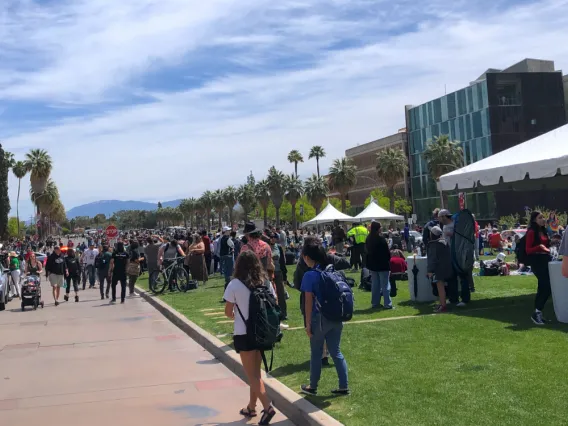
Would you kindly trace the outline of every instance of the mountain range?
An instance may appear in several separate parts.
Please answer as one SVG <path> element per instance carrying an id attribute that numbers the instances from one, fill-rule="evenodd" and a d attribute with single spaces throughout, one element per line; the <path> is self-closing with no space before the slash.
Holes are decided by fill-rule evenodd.
<path id="1" fill-rule="evenodd" d="M 122 210 L 157 210 L 157 203 L 153 203 L 140 201 L 102 200 L 74 207 L 67 212 L 67 216 L 69 219 L 81 216 L 86 216 L 93 217 L 98 214 L 104 214 L 108 217 L 112 216 L 115 212 Z M 175 207 L 179 206 L 181 199 L 161 203 L 163 207 Z"/>

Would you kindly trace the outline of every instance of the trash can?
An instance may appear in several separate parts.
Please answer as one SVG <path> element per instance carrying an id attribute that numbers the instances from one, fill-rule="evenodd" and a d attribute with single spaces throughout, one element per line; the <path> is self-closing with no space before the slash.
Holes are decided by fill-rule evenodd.
<path id="1" fill-rule="evenodd" d="M 438 300 L 433 294 L 430 280 L 427 275 L 427 257 L 408 256 L 407 259 L 408 271 L 407 269 L 408 276 L 409 290 L 411 301 L 418 302 L 430 302 Z M 417 269 L 413 268 L 416 264 Z"/>
<path id="2" fill-rule="evenodd" d="M 568 278 L 562 276 L 561 268 L 562 262 L 554 261 L 556 262 L 549 262 L 549 271 L 551 286 L 554 310 L 558 321 L 564 323 L 568 323 Z"/>

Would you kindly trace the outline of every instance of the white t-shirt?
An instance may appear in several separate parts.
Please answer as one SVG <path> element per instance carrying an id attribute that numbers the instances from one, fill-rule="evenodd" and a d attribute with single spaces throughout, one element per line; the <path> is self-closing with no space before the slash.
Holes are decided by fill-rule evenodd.
<path id="1" fill-rule="evenodd" d="M 238 306 L 245 320 L 248 320 L 249 310 L 250 289 L 238 279 L 236 279 L 231 280 L 226 289 L 223 297 L 225 301 L 233 303 Z M 234 308 L 234 335 L 246 335 L 246 325 L 236 306 Z M 274 290 L 272 285 L 268 285 L 269 288 L 272 294 L 276 297 Z"/>
<path id="2" fill-rule="evenodd" d="M 94 265 L 95 263 L 95 259 L 96 257 L 99 253 L 97 249 L 86 249 L 84 253 L 84 261 L 86 265 Z"/>

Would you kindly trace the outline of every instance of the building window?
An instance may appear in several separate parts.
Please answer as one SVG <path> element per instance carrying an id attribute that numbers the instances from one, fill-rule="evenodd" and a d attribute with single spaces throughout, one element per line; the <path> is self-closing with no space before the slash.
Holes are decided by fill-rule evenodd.
<path id="1" fill-rule="evenodd" d="M 498 76 L 495 86 L 496 90 L 497 101 L 497 105 L 504 106 L 521 105 L 521 84 L 520 79 L 512 75 L 503 74 Z"/>
<path id="2" fill-rule="evenodd" d="M 482 112 L 478 111 L 472 114 L 473 133 L 473 137 L 476 138 L 483 136 L 482 122 L 481 117 L 481 113 Z"/>
<path id="3" fill-rule="evenodd" d="M 441 99 L 437 99 L 433 101 L 434 121 L 436 123 L 440 123 L 442 120 L 442 114 Z"/>
<path id="4" fill-rule="evenodd" d="M 456 97 L 455 93 L 451 93 L 446 97 L 447 101 L 448 117 L 450 119 L 454 118 L 457 116 L 456 111 Z"/>

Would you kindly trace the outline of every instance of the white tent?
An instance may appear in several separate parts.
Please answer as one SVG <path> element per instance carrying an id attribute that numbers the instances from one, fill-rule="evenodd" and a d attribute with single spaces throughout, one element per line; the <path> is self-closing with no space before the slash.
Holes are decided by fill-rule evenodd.
<path id="1" fill-rule="evenodd" d="M 323 224 L 328 223 L 332 223 L 336 220 L 342 222 L 356 221 L 354 218 L 339 211 L 329 202 L 328 205 L 314 218 L 306 222 L 301 225 L 303 227 L 313 225 Z"/>
<path id="2" fill-rule="evenodd" d="M 568 124 L 477 162 L 442 176 L 440 180 L 440 189 L 444 191 L 461 190 L 471 190 L 477 188 L 489 190 L 532 190 L 536 190 L 546 187 L 566 187 L 568 182 Z"/>
<path id="3" fill-rule="evenodd" d="M 378 205 L 375 201 L 371 201 L 371 203 L 360 213 L 354 219 L 362 222 L 371 220 L 375 219 L 380 220 L 404 220 L 404 217 L 389 212 Z"/>

